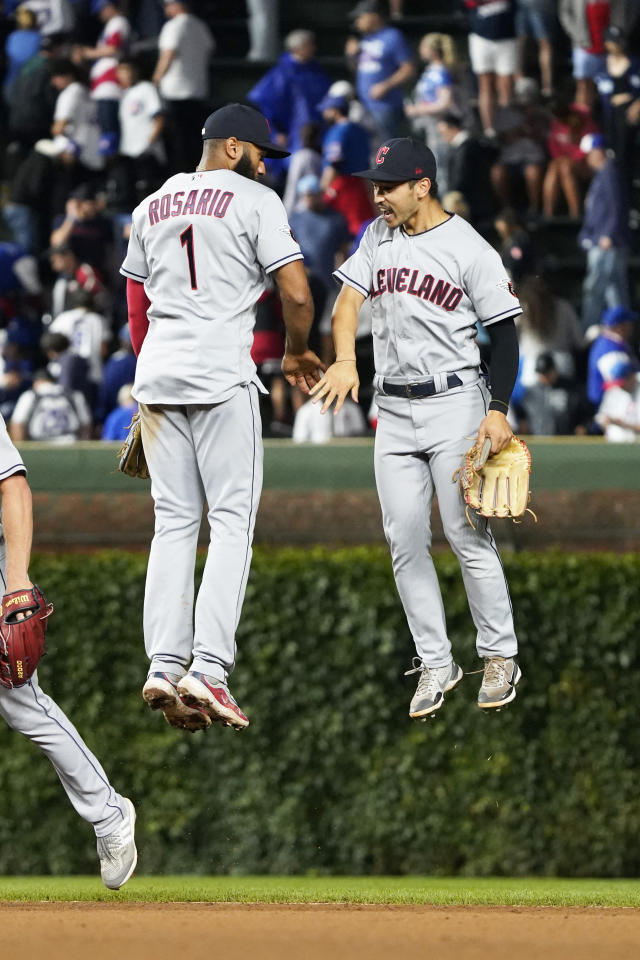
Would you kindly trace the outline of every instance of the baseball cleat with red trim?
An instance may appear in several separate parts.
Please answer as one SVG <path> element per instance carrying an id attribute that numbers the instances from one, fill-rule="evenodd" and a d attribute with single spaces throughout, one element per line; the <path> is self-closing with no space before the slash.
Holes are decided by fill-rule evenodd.
<path id="1" fill-rule="evenodd" d="M 204 709 L 212 720 L 218 720 L 238 730 L 244 729 L 249 725 L 249 721 L 230 693 L 225 683 L 199 672 L 190 671 L 178 683 L 177 690 L 183 702 L 188 705 Z"/>
<path id="2" fill-rule="evenodd" d="M 172 726 L 190 732 L 194 732 L 207 729 L 211 723 L 208 713 L 197 706 L 193 707 L 183 703 L 177 691 L 178 676 L 161 672 L 152 672 L 148 676 L 142 691 L 143 698 L 152 710 L 162 710 L 167 721 Z"/>

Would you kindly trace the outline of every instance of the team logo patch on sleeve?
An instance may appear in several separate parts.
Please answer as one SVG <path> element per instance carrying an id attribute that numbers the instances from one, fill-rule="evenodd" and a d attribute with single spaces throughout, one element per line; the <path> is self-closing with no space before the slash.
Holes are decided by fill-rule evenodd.
<path id="1" fill-rule="evenodd" d="M 506 278 L 499 281 L 497 285 L 500 288 L 507 290 L 513 297 L 517 299 L 517 295 L 514 288 L 511 280 Z"/>
<path id="2" fill-rule="evenodd" d="M 294 235 L 293 231 L 288 224 L 282 226 L 277 229 L 286 236 L 291 238 L 294 242 L 298 242 L 297 241 Z"/>

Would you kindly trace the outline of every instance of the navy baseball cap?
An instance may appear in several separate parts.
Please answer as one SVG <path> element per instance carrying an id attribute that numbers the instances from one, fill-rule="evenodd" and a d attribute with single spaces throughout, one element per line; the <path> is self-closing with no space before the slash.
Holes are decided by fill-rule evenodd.
<path id="1" fill-rule="evenodd" d="M 409 138 L 394 138 L 381 145 L 377 152 L 375 159 L 375 166 L 371 169 L 354 173 L 353 175 L 364 179 L 382 182 L 404 182 L 427 178 L 434 181 L 436 177 L 436 161 L 434 155 L 424 142 Z"/>
<path id="2" fill-rule="evenodd" d="M 611 326 L 626 322 L 636 322 L 638 319 L 638 314 L 626 307 L 619 305 L 618 306 L 607 308 L 603 314 L 600 322 L 602 326 Z"/>
<path id="3" fill-rule="evenodd" d="M 249 142 L 264 151 L 266 157 L 273 158 L 282 158 L 290 156 L 290 152 L 279 148 L 271 142 L 270 128 L 267 120 L 260 111 L 251 106 L 238 103 L 231 103 L 217 110 L 208 116 L 202 130 L 202 139 L 226 139 L 230 137 L 234 137 L 241 141 Z"/>
<path id="4" fill-rule="evenodd" d="M 349 101 L 346 96 L 331 95 L 329 92 L 318 104 L 317 108 L 321 113 L 329 109 L 338 109 L 346 115 L 349 111 Z"/>
<path id="5" fill-rule="evenodd" d="M 356 20 L 361 14 L 376 13 L 382 16 L 384 13 L 384 8 L 381 0 L 360 0 L 355 7 L 350 10 L 348 15 L 351 20 Z"/>

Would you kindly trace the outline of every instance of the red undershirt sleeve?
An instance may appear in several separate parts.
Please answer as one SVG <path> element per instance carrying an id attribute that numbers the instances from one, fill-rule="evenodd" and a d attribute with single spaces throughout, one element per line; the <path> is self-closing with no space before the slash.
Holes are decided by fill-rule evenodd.
<path id="1" fill-rule="evenodd" d="M 139 354 L 147 332 L 149 324 L 147 313 L 150 303 L 145 291 L 143 283 L 127 278 L 126 292 L 127 296 L 129 329 L 134 352 L 137 358 Z"/>

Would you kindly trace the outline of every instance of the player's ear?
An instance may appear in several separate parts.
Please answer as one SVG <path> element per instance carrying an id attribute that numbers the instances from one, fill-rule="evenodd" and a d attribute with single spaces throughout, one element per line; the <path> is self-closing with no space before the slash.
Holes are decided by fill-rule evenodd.
<path id="1" fill-rule="evenodd" d="M 239 142 L 236 137 L 228 137 L 225 142 L 225 148 L 228 156 L 232 159 L 236 160 L 242 151 Z"/>

